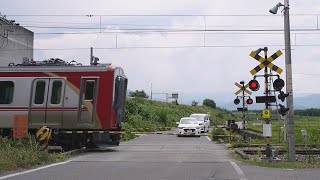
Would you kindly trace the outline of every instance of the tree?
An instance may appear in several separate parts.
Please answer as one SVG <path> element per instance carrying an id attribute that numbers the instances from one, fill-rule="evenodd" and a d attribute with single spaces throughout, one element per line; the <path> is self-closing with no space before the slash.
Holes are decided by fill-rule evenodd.
<path id="1" fill-rule="evenodd" d="M 191 104 L 193 106 L 197 106 L 198 104 L 198 102 L 194 100 L 193 100 Z"/>
<path id="2" fill-rule="evenodd" d="M 205 99 L 204 101 L 203 99 L 203 105 L 209 107 L 210 107 L 214 109 L 216 108 L 216 104 L 214 100 L 209 99 Z"/>
<path id="3" fill-rule="evenodd" d="M 146 94 L 144 90 L 138 91 L 140 90 L 135 90 L 137 91 L 130 91 L 129 93 L 129 97 L 133 97 L 146 98 L 146 100 L 149 96 Z"/>

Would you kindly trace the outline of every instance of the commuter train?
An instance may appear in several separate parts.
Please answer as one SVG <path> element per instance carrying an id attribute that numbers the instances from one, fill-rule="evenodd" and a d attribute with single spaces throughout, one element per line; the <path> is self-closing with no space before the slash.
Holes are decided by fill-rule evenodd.
<path id="1" fill-rule="evenodd" d="M 115 146 L 119 145 L 123 123 L 125 116 L 125 103 L 127 87 L 127 79 L 122 68 L 113 66 L 110 64 L 91 63 L 91 65 L 83 66 L 78 63 L 68 63 L 60 59 L 52 59 L 45 61 L 24 61 L 24 63 L 16 65 L 10 63 L 8 67 L 0 67 L 0 132 L 2 136 L 11 136 L 14 123 L 14 115 L 24 115 L 28 117 L 28 133 L 35 134 L 42 126 L 46 126 L 52 130 L 51 143 L 61 146 L 66 149 L 77 148 L 85 146 Z"/>

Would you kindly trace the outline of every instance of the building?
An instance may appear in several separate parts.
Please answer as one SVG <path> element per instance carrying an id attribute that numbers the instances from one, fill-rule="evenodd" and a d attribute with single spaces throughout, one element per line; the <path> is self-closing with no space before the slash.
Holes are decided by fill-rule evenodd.
<path id="1" fill-rule="evenodd" d="M 33 59 L 33 49 L 34 33 L 31 31 L 20 26 L 13 20 L 7 20 L 5 16 L 0 16 L 0 66 L 8 66 L 9 63 L 19 64 L 23 62 L 23 58 Z"/>

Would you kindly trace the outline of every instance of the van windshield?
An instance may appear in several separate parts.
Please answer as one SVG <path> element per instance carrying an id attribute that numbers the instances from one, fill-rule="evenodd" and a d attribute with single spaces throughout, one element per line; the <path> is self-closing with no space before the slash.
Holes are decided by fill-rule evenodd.
<path id="1" fill-rule="evenodd" d="M 180 122 L 180 124 L 197 124 L 197 123 L 196 119 L 181 119 Z"/>
<path id="2" fill-rule="evenodd" d="M 200 115 L 192 115 L 189 117 L 195 118 L 199 121 L 204 121 L 204 117 L 206 116 Z"/>

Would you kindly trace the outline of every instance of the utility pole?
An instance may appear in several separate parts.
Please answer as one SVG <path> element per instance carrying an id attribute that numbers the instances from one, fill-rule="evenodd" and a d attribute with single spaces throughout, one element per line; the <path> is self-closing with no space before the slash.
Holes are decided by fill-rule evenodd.
<path id="1" fill-rule="evenodd" d="M 90 50 L 90 65 L 94 64 L 93 63 L 93 47 L 91 47 Z"/>
<path id="2" fill-rule="evenodd" d="M 152 101 L 152 82 L 151 84 L 151 97 L 150 97 Z"/>
<path id="3" fill-rule="evenodd" d="M 268 11 L 273 14 L 277 14 L 279 7 L 283 6 L 284 8 L 283 13 L 284 11 L 284 23 L 285 49 L 285 53 L 286 75 L 286 90 L 288 94 L 287 97 L 287 108 L 280 107 L 285 110 L 290 110 L 288 114 L 287 113 L 288 125 L 288 142 L 289 154 L 288 152 L 289 161 L 295 161 L 295 141 L 294 120 L 294 116 L 293 99 L 293 95 L 292 74 L 291 53 L 290 28 L 290 24 L 289 11 L 290 7 L 289 4 L 289 0 L 284 0 L 284 4 L 279 3 Z"/>
<path id="4" fill-rule="evenodd" d="M 294 120 L 294 116 L 293 97 L 293 93 L 292 74 L 291 53 L 290 29 L 289 8 L 289 0 L 284 0 L 284 25 L 285 45 L 285 54 L 286 74 L 286 90 L 289 95 L 287 98 L 287 106 L 290 110 L 287 116 L 288 120 L 288 135 L 289 161 L 295 161 L 295 141 Z"/>

